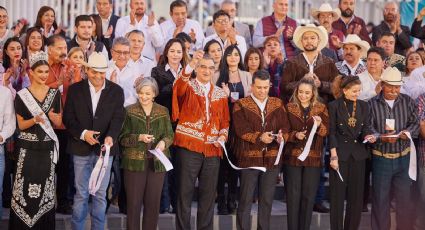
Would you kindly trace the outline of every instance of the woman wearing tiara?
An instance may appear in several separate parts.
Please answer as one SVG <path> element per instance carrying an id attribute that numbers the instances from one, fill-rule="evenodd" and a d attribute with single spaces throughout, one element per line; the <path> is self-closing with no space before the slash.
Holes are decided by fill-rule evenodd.
<path id="1" fill-rule="evenodd" d="M 31 86 L 23 89 L 17 93 L 15 101 L 15 106 L 18 128 L 19 126 L 17 143 L 18 155 L 19 153 L 13 189 L 10 216 L 9 229 L 55 229 L 55 182 L 54 178 L 55 172 L 55 165 L 57 162 L 59 145 L 53 127 L 59 127 L 62 123 L 60 92 L 56 89 L 52 89 L 45 85 L 49 72 L 49 67 L 46 53 L 39 52 L 32 55 L 29 61 L 30 65 L 29 75 L 31 82 Z"/>

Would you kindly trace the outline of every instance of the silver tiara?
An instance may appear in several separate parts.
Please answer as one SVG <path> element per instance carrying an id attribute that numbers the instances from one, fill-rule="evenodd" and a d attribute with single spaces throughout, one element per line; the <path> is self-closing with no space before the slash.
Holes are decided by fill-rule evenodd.
<path id="1" fill-rule="evenodd" d="M 40 51 L 35 53 L 31 55 L 30 54 L 29 61 L 30 67 L 31 67 L 36 63 L 40 61 L 44 61 L 48 62 L 48 57 L 47 53 L 43 51 Z"/>

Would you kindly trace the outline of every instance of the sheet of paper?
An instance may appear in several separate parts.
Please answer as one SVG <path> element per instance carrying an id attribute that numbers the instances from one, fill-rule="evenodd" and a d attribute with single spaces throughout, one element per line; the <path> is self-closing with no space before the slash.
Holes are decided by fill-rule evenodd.
<path id="1" fill-rule="evenodd" d="M 409 132 L 405 132 L 406 136 L 409 138 L 410 142 L 410 154 L 409 169 L 408 173 L 410 178 L 415 181 L 416 181 L 417 177 L 417 160 L 416 149 L 412 138 L 410 133 Z"/>
<path id="2" fill-rule="evenodd" d="M 219 145 L 220 144 L 224 151 L 227 159 L 232 168 L 236 170 L 248 169 L 252 169 L 259 170 L 263 172 L 266 172 L 266 168 L 264 167 L 255 167 L 241 168 L 234 165 L 230 160 L 228 156 L 227 149 L 226 151 L 225 143 L 221 141 L 218 141 Z"/>
<path id="3" fill-rule="evenodd" d="M 313 139 L 318 127 L 315 122 L 311 130 L 305 146 L 303 151 L 298 157 L 299 160 L 304 161 L 306 159 L 309 154 Z"/>
<path id="4" fill-rule="evenodd" d="M 339 170 L 340 169 L 336 170 L 338 175 L 342 182 L 344 182 L 343 178 Z"/>
<path id="5" fill-rule="evenodd" d="M 158 159 L 164 166 L 166 170 L 167 171 L 171 171 L 169 170 L 173 169 L 173 165 L 172 164 L 162 151 L 158 149 L 153 149 L 155 150 L 150 150 L 148 151 L 154 155 L 154 156 L 158 158 Z"/>
<path id="6" fill-rule="evenodd" d="M 283 151 L 284 144 L 284 140 L 282 138 L 282 142 L 280 143 L 278 153 L 276 159 L 274 163 L 274 165 L 278 165 L 281 158 L 281 155 Z"/>

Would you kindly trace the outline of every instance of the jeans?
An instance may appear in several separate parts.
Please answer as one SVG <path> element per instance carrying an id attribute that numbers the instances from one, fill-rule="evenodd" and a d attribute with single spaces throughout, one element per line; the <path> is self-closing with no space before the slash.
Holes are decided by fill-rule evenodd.
<path id="1" fill-rule="evenodd" d="M 80 230 L 84 229 L 86 217 L 88 213 L 88 202 L 90 194 L 89 193 L 88 186 L 91 173 L 99 157 L 93 153 L 88 156 L 83 156 L 73 155 L 76 194 L 74 196 L 73 211 L 71 223 L 73 230 Z M 106 193 L 110 177 L 110 174 L 113 157 L 110 157 L 106 171 L 100 187 L 94 196 L 92 196 L 91 211 L 91 230 L 101 230 L 105 229 Z"/>
<path id="2" fill-rule="evenodd" d="M 390 229 L 390 204 L 392 195 L 394 196 L 396 203 L 396 217 L 397 229 L 411 229 L 411 224 L 413 223 L 412 216 L 411 194 L 412 180 L 409 178 L 408 173 L 410 154 L 394 159 L 387 159 L 383 157 L 373 156 L 372 161 L 372 183 L 373 181 L 372 192 L 373 197 L 372 204 L 372 229 L 377 230 Z"/>
<path id="3" fill-rule="evenodd" d="M 2 209 L 3 211 L 2 202 L 3 182 L 5 167 L 5 154 L 4 145 L 0 145 L 0 221 L 2 218 Z"/>

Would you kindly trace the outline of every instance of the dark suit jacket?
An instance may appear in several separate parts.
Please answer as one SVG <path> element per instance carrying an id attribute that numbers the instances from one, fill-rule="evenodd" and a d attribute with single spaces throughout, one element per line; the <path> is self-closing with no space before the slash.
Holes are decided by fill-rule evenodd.
<path id="1" fill-rule="evenodd" d="M 412 45 L 410 41 L 410 31 L 409 27 L 401 25 L 402 32 L 399 34 L 395 34 L 396 38 L 395 51 L 395 53 L 402 55 L 405 55 L 407 49 L 408 49 L 413 46 Z M 375 46 L 377 42 L 381 35 L 385 32 L 390 32 L 390 29 L 388 25 L 383 21 L 381 24 L 374 27 L 372 33 L 372 41 Z"/>
<path id="2" fill-rule="evenodd" d="M 165 70 L 165 66 L 161 65 L 157 65 L 159 66 L 153 67 L 151 73 L 151 77 L 155 79 L 158 85 L 159 90 L 159 94 L 158 95 L 155 99 L 156 102 L 161 105 L 166 107 L 171 115 L 172 113 L 172 104 L 173 84 L 175 79 L 171 71 L 170 70 L 166 71 Z"/>
<path id="3" fill-rule="evenodd" d="M 114 144 L 111 150 L 111 155 L 119 154 L 117 141 L 123 124 L 125 114 L 123 105 L 124 103 L 124 96 L 122 88 L 116 84 L 108 80 L 105 80 L 105 87 L 102 91 L 95 113 L 93 116 L 91 98 L 88 81 L 87 79 L 70 86 L 68 91 L 67 100 L 64 109 L 63 121 L 70 135 L 69 136 L 67 146 L 67 152 L 72 154 L 84 156 L 88 155 L 93 151 L 98 153 L 100 149 L 100 145 L 99 144 L 92 146 L 79 138 L 84 130 L 92 130 L 100 132 L 99 142 L 103 144 L 106 136 L 110 136 L 113 138 Z"/>
<path id="4" fill-rule="evenodd" d="M 422 26 L 422 20 L 419 21 L 415 18 L 412 24 L 411 29 L 411 35 L 416 38 L 421 39 L 424 43 L 425 41 L 425 26 Z"/>
<path id="5" fill-rule="evenodd" d="M 114 40 L 115 36 L 115 31 L 117 22 L 120 17 L 113 14 L 112 14 L 110 19 L 108 27 L 112 25 L 113 29 L 110 39 L 112 41 Z M 97 14 L 97 15 L 101 16 L 98 14 Z M 104 30 L 103 32 L 105 32 Z"/>
<path id="6" fill-rule="evenodd" d="M 370 154 L 366 147 L 366 145 L 362 143 L 365 136 L 372 133 L 370 129 L 370 110 L 368 104 L 362 100 L 357 100 L 356 112 L 355 117 L 357 120 L 355 128 L 348 126 L 348 111 L 344 104 L 344 100 L 342 96 L 329 104 L 329 117 L 330 121 L 329 125 L 330 129 L 329 140 L 330 148 L 336 148 L 339 160 L 344 161 L 348 160 L 350 156 L 353 156 L 355 160 L 362 160 L 368 158 Z"/>

